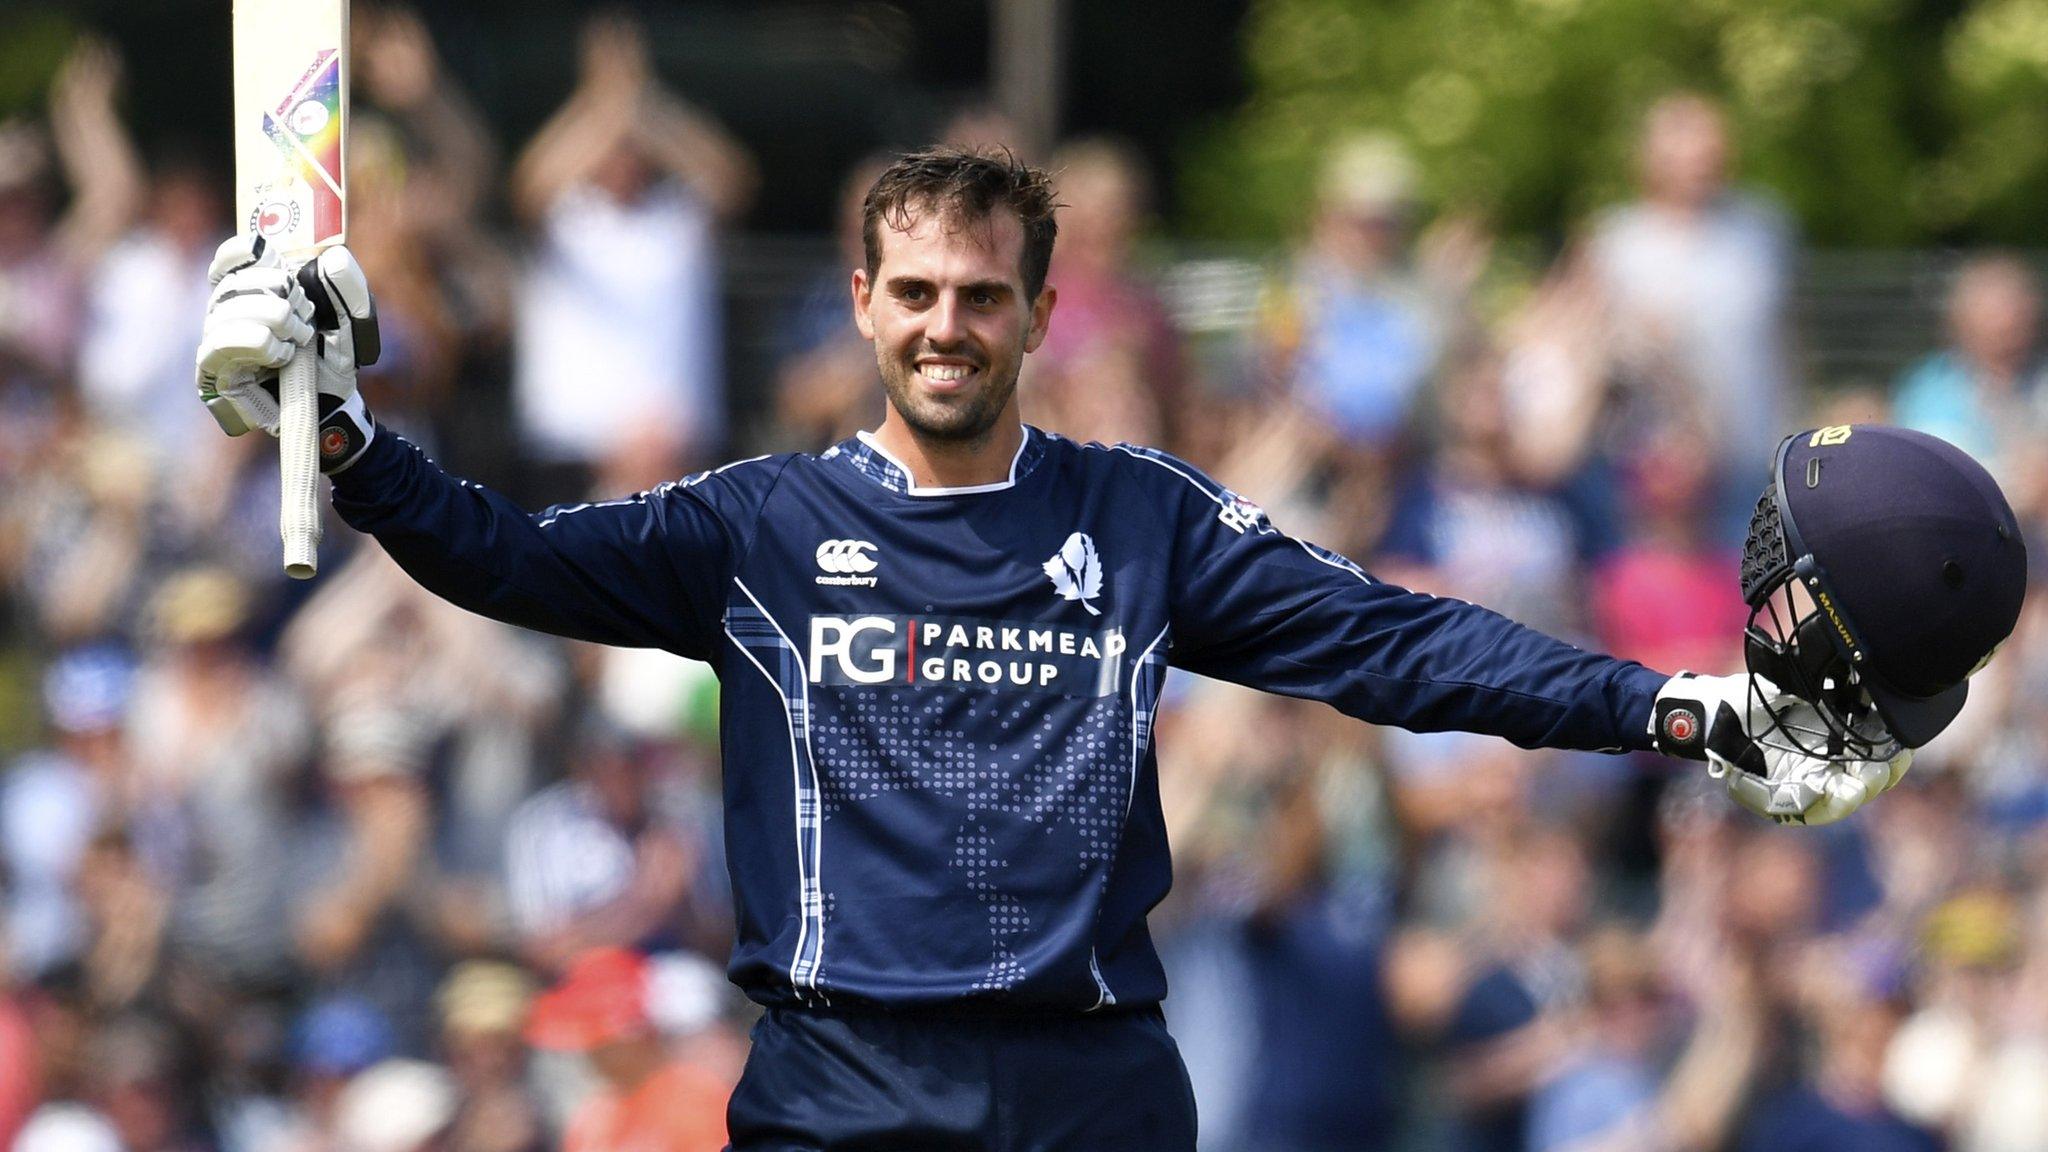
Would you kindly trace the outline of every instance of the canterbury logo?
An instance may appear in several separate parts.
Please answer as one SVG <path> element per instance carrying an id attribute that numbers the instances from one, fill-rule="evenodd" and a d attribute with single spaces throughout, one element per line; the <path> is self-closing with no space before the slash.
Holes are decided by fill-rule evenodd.
<path id="1" fill-rule="evenodd" d="M 876 559 L 868 553 L 876 552 L 877 546 L 870 542 L 858 540 L 826 540 L 816 550 L 816 561 L 822 571 L 835 574 L 862 574 L 874 571 L 878 565 Z"/>
<path id="2" fill-rule="evenodd" d="M 870 575 L 878 566 L 878 560 L 872 554 L 878 549 L 876 545 L 865 540 L 826 540 L 819 545 L 815 553 L 818 566 L 824 574 L 814 578 L 817 585 L 874 588 L 878 583 L 878 577 Z"/>

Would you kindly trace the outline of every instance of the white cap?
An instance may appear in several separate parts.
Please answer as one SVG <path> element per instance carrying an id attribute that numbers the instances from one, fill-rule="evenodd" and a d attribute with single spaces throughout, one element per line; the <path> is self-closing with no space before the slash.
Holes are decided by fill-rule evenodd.
<path id="1" fill-rule="evenodd" d="M 12 1146 L 14 1152 L 125 1152 L 113 1127 L 96 1111 L 78 1104 L 52 1104 L 38 1109 L 18 1134 Z"/>
<path id="2" fill-rule="evenodd" d="M 689 1036 L 715 1023 L 722 1013 L 729 985 L 723 969 L 714 962 L 694 953 L 678 951 L 649 956 L 648 1011 L 657 1028 L 666 1035 L 674 1037 Z"/>
<path id="3" fill-rule="evenodd" d="M 419 1060 L 391 1059 L 358 1073 L 344 1088 L 336 1104 L 335 1134 L 341 1152 L 414 1152 L 449 1126 L 458 1108 L 458 1092 L 452 1077 L 439 1066 Z"/>

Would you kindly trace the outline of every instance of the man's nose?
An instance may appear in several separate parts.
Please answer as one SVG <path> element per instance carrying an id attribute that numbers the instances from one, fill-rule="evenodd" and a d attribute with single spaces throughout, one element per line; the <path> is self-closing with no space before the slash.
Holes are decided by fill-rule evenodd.
<path id="1" fill-rule="evenodd" d="M 927 316 L 926 339 L 935 346 L 944 346 L 956 343 L 964 336 L 963 313 L 961 305 L 955 297 L 949 294 L 941 294 Z"/>

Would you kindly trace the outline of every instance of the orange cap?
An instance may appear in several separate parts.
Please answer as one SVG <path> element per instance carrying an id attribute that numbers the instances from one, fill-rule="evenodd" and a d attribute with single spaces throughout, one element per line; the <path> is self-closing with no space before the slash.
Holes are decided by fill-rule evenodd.
<path id="1" fill-rule="evenodd" d="M 525 1031 L 527 1041 L 539 1049 L 584 1051 L 651 1032 L 653 1026 L 648 1007 L 649 965 L 645 957 L 626 948 L 608 947 L 585 952 L 573 962 L 561 983 L 535 1001 Z"/>

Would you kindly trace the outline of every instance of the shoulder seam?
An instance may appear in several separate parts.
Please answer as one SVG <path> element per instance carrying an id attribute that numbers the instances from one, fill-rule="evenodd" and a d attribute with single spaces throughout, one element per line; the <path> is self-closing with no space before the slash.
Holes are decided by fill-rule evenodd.
<path id="1" fill-rule="evenodd" d="M 751 552 L 759 535 L 759 527 L 767 504 L 778 488 L 786 470 L 804 455 L 800 453 L 765 454 L 732 462 L 663 486 L 677 493 L 690 495 L 706 507 L 735 545 L 732 569 L 726 576 L 735 578 Z M 752 519 L 747 523 L 744 542 L 736 538 L 733 525 L 720 515 L 711 501 L 690 491 L 700 483 L 734 468 L 771 460 L 778 461 L 774 475 L 768 481 L 759 500 L 752 509 Z M 717 615 L 722 619 L 724 615 L 722 607 Z"/>
<path id="2" fill-rule="evenodd" d="M 1222 495 L 1224 490 L 1212 480 L 1205 485 L 1193 469 L 1177 459 L 1157 450 L 1120 442 L 1101 449 L 1110 452 L 1120 452 L 1133 458 L 1151 463 L 1178 476 L 1220 507 L 1228 507 Z"/>

